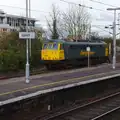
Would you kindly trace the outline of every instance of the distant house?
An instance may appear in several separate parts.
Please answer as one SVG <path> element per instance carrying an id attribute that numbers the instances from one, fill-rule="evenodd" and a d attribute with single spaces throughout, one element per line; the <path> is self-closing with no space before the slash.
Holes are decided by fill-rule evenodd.
<path id="1" fill-rule="evenodd" d="M 8 14 L 1 10 L 0 11 L 0 31 L 11 31 L 15 30 L 19 31 L 21 28 L 25 29 L 26 27 L 26 17 L 15 15 Z M 36 19 L 32 18 L 29 18 L 28 24 L 29 28 L 30 29 L 34 27 L 35 27 L 35 25 Z"/>

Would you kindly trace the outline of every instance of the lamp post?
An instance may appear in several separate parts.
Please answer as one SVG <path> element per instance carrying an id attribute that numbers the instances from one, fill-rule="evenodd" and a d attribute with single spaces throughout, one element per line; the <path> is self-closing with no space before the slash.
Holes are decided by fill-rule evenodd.
<path id="1" fill-rule="evenodd" d="M 113 67 L 112 65 L 113 69 L 115 69 L 116 59 L 116 11 L 119 10 L 120 10 L 120 8 L 109 8 L 106 10 L 113 11 L 114 11 L 114 16 L 113 29 L 113 49 L 114 47 L 113 52 Z"/>
<path id="2" fill-rule="evenodd" d="M 28 38 L 26 41 L 26 59 L 27 57 L 26 66 L 26 83 L 29 83 L 29 55 L 27 54 L 29 54 L 28 50 L 29 52 L 29 46 L 28 48 L 29 42 Z M 26 32 L 28 32 L 28 0 L 26 0 Z"/>

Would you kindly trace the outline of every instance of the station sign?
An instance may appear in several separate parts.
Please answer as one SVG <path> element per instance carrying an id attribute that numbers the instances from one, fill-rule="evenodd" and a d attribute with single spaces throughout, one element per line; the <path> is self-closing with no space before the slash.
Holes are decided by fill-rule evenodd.
<path id="1" fill-rule="evenodd" d="M 22 39 L 35 39 L 35 32 L 19 32 L 19 38 Z"/>

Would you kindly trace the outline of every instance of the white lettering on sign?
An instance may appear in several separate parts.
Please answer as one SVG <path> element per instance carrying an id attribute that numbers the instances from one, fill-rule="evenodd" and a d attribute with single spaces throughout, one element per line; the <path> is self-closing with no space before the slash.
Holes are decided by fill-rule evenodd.
<path id="1" fill-rule="evenodd" d="M 29 37 L 31 35 L 29 34 L 23 34 L 20 36 L 25 37 Z"/>
<path id="2" fill-rule="evenodd" d="M 19 32 L 19 38 L 22 39 L 35 39 L 35 32 Z"/>

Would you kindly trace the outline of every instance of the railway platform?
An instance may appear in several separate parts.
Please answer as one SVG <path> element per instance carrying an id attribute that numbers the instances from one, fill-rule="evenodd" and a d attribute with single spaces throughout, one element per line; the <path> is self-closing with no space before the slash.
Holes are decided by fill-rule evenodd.
<path id="1" fill-rule="evenodd" d="M 28 84 L 25 83 L 25 77 L 13 78 L 5 80 L 1 80 L 0 83 L 0 106 L 18 101 L 25 99 L 31 98 L 39 95 L 44 94 L 55 91 L 65 89 L 72 87 L 79 86 L 81 85 L 99 81 L 117 77 L 120 77 L 120 65 L 118 62 L 115 70 L 112 69 L 112 65 L 111 64 L 107 64 L 95 67 L 85 68 L 81 69 L 71 70 L 61 72 L 57 72 L 45 74 L 39 75 L 30 76 L 30 83 Z"/>

